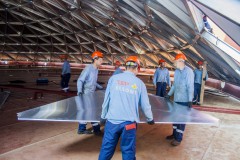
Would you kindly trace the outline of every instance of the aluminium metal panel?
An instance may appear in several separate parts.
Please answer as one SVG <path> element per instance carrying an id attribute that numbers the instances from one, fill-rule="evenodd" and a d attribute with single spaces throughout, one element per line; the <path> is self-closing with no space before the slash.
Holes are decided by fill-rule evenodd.
<path id="1" fill-rule="evenodd" d="M 48 121 L 76 122 L 99 122 L 100 120 L 102 105 L 104 98 L 104 91 L 96 91 L 95 93 L 73 97 L 59 101 L 25 111 L 18 113 L 18 120 Z M 214 117 L 196 110 L 194 109 L 189 109 L 188 107 L 177 104 L 163 98 L 150 94 L 149 93 L 149 98 L 152 109 L 154 119 L 156 123 L 168 123 L 191 124 L 218 124 L 218 119 Z M 140 116 L 140 123 L 146 123 L 146 119 L 139 106 Z"/>

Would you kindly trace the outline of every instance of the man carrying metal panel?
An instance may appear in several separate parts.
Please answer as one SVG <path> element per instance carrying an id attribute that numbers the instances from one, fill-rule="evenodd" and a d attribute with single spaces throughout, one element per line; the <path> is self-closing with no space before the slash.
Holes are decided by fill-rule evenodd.
<path id="1" fill-rule="evenodd" d="M 64 55 L 64 62 L 62 68 L 61 80 L 61 84 L 62 90 L 64 90 L 66 93 L 69 89 L 69 86 L 68 85 L 71 75 L 70 65 L 67 59 L 68 59 L 68 56 L 66 55 Z"/>
<path id="2" fill-rule="evenodd" d="M 198 61 L 198 68 L 194 70 L 194 95 L 193 104 L 197 104 L 200 105 L 200 97 L 201 87 L 202 81 L 203 67 L 203 63 L 202 61 Z M 205 82 L 208 78 L 208 75 L 206 71 L 206 74 L 203 79 Z"/>
<path id="3" fill-rule="evenodd" d="M 171 85 L 169 72 L 167 68 L 165 68 L 165 60 L 161 59 L 160 61 L 159 59 L 159 64 L 161 66 L 157 68 L 154 74 L 153 83 L 156 89 L 156 95 L 161 96 L 159 97 L 164 97 L 166 94 L 166 89 L 168 85 L 170 87 Z"/>
<path id="4" fill-rule="evenodd" d="M 103 60 L 103 55 L 101 52 L 97 51 L 95 51 L 94 53 L 93 51 L 92 57 L 93 63 L 87 66 L 82 72 L 78 79 L 77 84 L 78 95 L 85 94 L 93 93 L 96 89 L 96 88 L 100 89 L 104 88 L 102 86 L 97 83 L 98 73 L 98 67 L 102 64 Z M 93 132 L 89 131 L 86 130 L 86 127 L 87 123 L 79 122 L 78 134 L 89 134 L 94 133 L 95 135 L 99 135 L 101 134 L 100 127 L 99 123 L 91 123 L 93 127 Z"/>
<path id="5" fill-rule="evenodd" d="M 116 61 L 115 64 L 115 70 L 113 74 L 114 75 L 124 72 L 120 69 L 121 63 L 118 61 Z"/>
<path id="6" fill-rule="evenodd" d="M 192 103 L 194 87 L 194 75 L 192 69 L 185 65 L 186 58 L 184 54 L 182 53 L 178 53 L 175 58 L 175 63 L 174 63 L 176 68 L 174 76 L 174 83 L 171 88 L 171 89 L 166 97 L 168 100 L 173 93 L 174 95 L 174 102 L 179 104 L 182 105 L 187 106 L 192 109 Z M 180 145 L 181 141 L 182 141 L 183 133 L 185 129 L 185 124 L 173 124 L 173 134 L 169 136 L 166 137 L 167 140 L 174 140 L 170 143 L 174 146 L 176 146 Z"/>
<path id="7" fill-rule="evenodd" d="M 148 124 L 152 125 L 154 122 L 150 104 L 145 84 L 138 78 L 136 76 L 140 68 L 140 62 L 136 56 L 130 56 L 126 61 L 126 71 L 121 74 L 114 75 L 109 79 L 102 108 L 101 121 L 104 124 L 106 119 L 105 130 L 101 149 L 99 157 L 99 160 L 110 160 L 112 157 L 119 139 L 121 136 L 121 142 L 122 160 L 131 160 L 135 159 L 136 145 L 136 134 L 137 124 L 135 124 L 139 122 L 139 111 L 138 107 L 140 106 L 147 119 Z"/>

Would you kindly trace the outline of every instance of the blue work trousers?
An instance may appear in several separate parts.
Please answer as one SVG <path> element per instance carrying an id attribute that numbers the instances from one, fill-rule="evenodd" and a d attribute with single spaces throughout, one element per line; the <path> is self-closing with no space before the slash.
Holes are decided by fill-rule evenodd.
<path id="1" fill-rule="evenodd" d="M 161 97 L 164 97 L 166 95 L 166 91 L 167 83 L 165 82 L 157 82 L 156 96 L 157 95 Z"/>
<path id="2" fill-rule="evenodd" d="M 71 75 L 72 74 L 68 73 L 63 75 L 62 74 L 61 85 L 62 88 L 67 88 L 68 86 Z"/>
<path id="3" fill-rule="evenodd" d="M 181 142 L 182 141 L 183 135 L 185 128 L 186 124 L 173 124 L 173 134 L 174 138 L 176 141 Z M 188 102 L 174 102 L 181 105 L 188 106 Z"/>
<path id="4" fill-rule="evenodd" d="M 105 130 L 103 140 L 99 157 L 99 160 L 110 160 L 112 157 L 115 151 L 116 146 L 120 137 L 121 137 L 121 145 L 120 143 L 122 154 L 122 159 L 125 160 L 134 160 L 136 159 L 135 155 L 136 151 L 136 123 L 134 122 L 124 122 L 120 124 L 114 124 L 108 121 L 107 121 L 105 126 Z"/>
<path id="5" fill-rule="evenodd" d="M 100 127 L 99 123 L 95 122 L 91 122 L 93 129 L 93 130 L 95 133 L 100 132 Z M 86 130 L 86 127 L 87 123 L 79 123 L 79 126 L 78 131 L 81 131 L 82 132 Z"/>
<path id="6" fill-rule="evenodd" d="M 193 103 L 201 102 L 200 101 L 200 94 L 201 88 L 201 84 L 197 83 L 194 83 L 194 96 Z"/>

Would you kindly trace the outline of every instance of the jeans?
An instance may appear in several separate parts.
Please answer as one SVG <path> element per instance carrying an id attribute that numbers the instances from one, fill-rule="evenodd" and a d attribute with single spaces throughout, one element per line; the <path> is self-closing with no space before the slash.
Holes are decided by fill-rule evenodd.
<path id="1" fill-rule="evenodd" d="M 193 103 L 200 102 L 200 94 L 201 88 L 201 84 L 197 83 L 194 83 L 194 96 Z"/>
<path id="2" fill-rule="evenodd" d="M 185 128 L 186 124 L 173 124 L 173 134 L 174 138 L 176 141 L 181 142 L 182 141 L 183 135 Z M 181 105 L 188 106 L 188 102 L 174 102 Z"/>
<path id="3" fill-rule="evenodd" d="M 68 73 L 63 75 L 62 76 L 61 83 L 61 87 L 64 88 L 68 88 L 68 85 L 71 75 L 72 74 Z"/>
<path id="4" fill-rule="evenodd" d="M 157 95 L 161 97 L 164 97 L 166 95 L 166 91 L 167 83 L 165 82 L 157 82 L 156 96 Z"/>
<path id="5" fill-rule="evenodd" d="M 116 146 L 120 137 L 121 137 L 121 145 L 120 143 L 122 154 L 122 159 L 125 160 L 134 160 L 137 158 L 135 157 L 136 151 L 136 123 L 134 122 L 125 122 L 118 124 L 114 124 L 108 121 L 107 121 L 105 126 L 105 130 L 102 144 L 99 157 L 99 160 L 110 160 L 112 157 L 115 151 Z"/>
<path id="6" fill-rule="evenodd" d="M 95 133 L 100 132 L 100 127 L 99 123 L 95 122 L 91 122 L 93 129 L 93 130 Z M 78 131 L 82 132 L 86 130 L 86 127 L 87 123 L 79 123 L 79 126 Z"/>

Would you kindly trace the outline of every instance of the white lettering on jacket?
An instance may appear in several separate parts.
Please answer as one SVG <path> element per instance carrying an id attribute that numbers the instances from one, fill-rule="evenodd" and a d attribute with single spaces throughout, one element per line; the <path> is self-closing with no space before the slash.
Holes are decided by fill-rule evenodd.
<path id="1" fill-rule="evenodd" d="M 115 90 L 116 89 L 118 91 L 127 93 L 131 94 L 135 94 L 136 96 L 137 92 L 136 90 L 123 87 L 119 86 L 116 86 Z"/>

